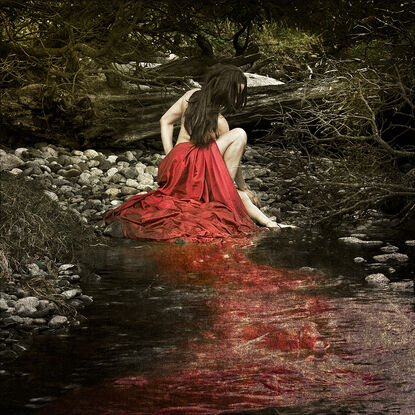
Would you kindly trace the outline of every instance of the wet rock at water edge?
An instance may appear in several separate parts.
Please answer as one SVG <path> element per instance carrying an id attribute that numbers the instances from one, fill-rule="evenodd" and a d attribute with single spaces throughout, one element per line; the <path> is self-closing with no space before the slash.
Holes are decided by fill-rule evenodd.
<path id="1" fill-rule="evenodd" d="M 380 250 L 384 253 L 395 253 L 399 251 L 399 248 L 393 245 L 389 245 L 388 243 L 388 245 L 381 247 Z"/>
<path id="2" fill-rule="evenodd" d="M 351 237 L 342 237 L 338 238 L 339 241 L 344 243 L 348 245 L 361 246 L 372 247 L 379 246 L 383 245 L 383 241 L 376 241 L 378 240 L 369 241 L 358 239 L 360 238 L 349 236 Z"/>
<path id="3" fill-rule="evenodd" d="M 390 283 L 390 287 L 394 290 L 401 291 L 411 291 L 411 293 L 414 289 L 414 281 L 408 280 L 404 281 L 394 282 Z"/>
<path id="4" fill-rule="evenodd" d="M 68 319 L 66 316 L 56 315 L 48 322 L 49 327 L 54 329 L 62 327 L 68 323 Z"/>
<path id="5" fill-rule="evenodd" d="M 373 274 L 367 275 L 365 279 L 369 285 L 381 287 L 383 287 L 387 286 L 390 282 L 390 281 L 384 274 L 380 273 L 377 273 Z"/>
<path id="6" fill-rule="evenodd" d="M 404 262 L 408 261 L 408 255 L 400 253 L 391 253 L 387 254 L 384 254 L 372 256 L 375 261 L 382 262 L 392 261 L 399 262 Z"/>
<path id="7" fill-rule="evenodd" d="M 82 293 L 81 289 L 70 289 L 72 290 L 68 290 L 61 293 L 61 295 L 64 299 L 69 300 L 81 294 Z"/>
<path id="8" fill-rule="evenodd" d="M 405 241 L 405 243 L 406 245 L 411 247 L 415 247 L 415 240 L 409 240 Z"/>
<path id="9" fill-rule="evenodd" d="M 366 259 L 365 259 L 362 257 L 356 257 L 352 260 L 356 263 L 358 263 L 358 264 L 367 262 Z"/>

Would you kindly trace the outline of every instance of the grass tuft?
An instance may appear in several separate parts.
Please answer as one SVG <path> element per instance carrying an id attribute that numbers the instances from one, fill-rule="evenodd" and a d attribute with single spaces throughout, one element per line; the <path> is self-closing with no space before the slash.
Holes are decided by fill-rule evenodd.
<path id="1" fill-rule="evenodd" d="M 51 200 L 34 182 L 15 177 L 7 173 L 0 173 L 0 210 L 1 214 L 0 231 L 0 278 L 10 278 L 12 272 L 19 273 L 24 273 L 26 263 L 42 259 L 51 264 L 55 262 L 69 262 L 74 260 L 76 251 L 84 249 L 97 239 L 93 230 L 81 224 L 75 213 L 62 210 L 58 203 Z"/>

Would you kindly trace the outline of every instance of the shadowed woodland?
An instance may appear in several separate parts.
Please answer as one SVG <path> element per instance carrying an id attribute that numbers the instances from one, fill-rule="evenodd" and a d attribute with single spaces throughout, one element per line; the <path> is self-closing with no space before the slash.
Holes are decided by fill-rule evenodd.
<path id="1" fill-rule="evenodd" d="M 231 126 L 241 126 L 249 132 L 250 142 L 270 146 L 270 152 L 286 149 L 294 151 L 290 164 L 284 168 L 288 177 L 301 175 L 310 195 L 308 202 L 313 209 L 312 224 L 342 219 L 346 213 L 362 217 L 372 209 L 379 209 L 395 218 L 398 224 L 412 223 L 415 212 L 415 103 L 414 99 L 415 13 L 413 2 L 356 0 L 264 1 L 116 1 L 5 1 L 0 2 L 1 28 L 0 32 L 1 144 L 10 147 L 46 142 L 75 148 L 125 149 L 143 147 L 159 149 L 159 118 L 178 96 L 201 81 L 206 68 L 218 62 L 236 64 L 245 71 L 275 78 L 285 84 L 249 87 L 247 106 L 244 111 L 229 118 Z M 259 154 L 258 164 L 278 163 L 278 157 L 271 159 Z"/>

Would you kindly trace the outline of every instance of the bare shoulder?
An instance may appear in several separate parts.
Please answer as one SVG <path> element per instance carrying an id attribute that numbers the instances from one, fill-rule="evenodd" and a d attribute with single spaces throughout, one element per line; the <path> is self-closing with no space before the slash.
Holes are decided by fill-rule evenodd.
<path id="1" fill-rule="evenodd" d="M 183 95 L 181 99 L 182 103 L 182 111 L 183 113 L 186 109 L 188 105 L 188 102 L 190 98 L 193 94 L 195 92 L 200 90 L 200 88 L 195 88 L 188 91 Z"/>
<path id="2" fill-rule="evenodd" d="M 221 114 L 219 114 L 218 117 L 218 128 L 219 136 L 229 131 L 229 125 L 225 117 Z"/>

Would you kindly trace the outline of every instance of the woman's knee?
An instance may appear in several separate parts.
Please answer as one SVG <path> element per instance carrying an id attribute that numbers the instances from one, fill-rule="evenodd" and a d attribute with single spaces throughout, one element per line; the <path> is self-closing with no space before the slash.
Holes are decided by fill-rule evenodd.
<path id="1" fill-rule="evenodd" d="M 246 146 L 247 142 L 247 134 L 244 129 L 243 129 L 239 127 L 237 128 L 232 129 L 232 133 L 233 132 L 235 137 L 234 141 L 244 147 Z"/>

